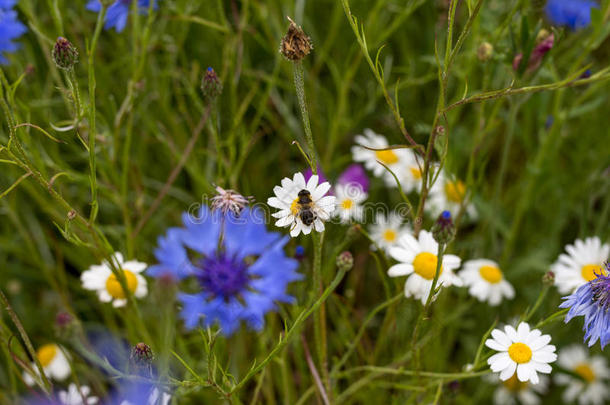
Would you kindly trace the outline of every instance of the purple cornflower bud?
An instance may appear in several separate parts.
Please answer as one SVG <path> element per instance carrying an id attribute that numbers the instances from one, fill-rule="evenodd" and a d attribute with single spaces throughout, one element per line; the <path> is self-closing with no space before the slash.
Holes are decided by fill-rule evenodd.
<path id="1" fill-rule="evenodd" d="M 530 72 L 534 71 L 539 68 L 542 62 L 544 56 L 551 50 L 554 45 L 554 34 L 551 34 L 537 44 L 531 53 L 526 71 Z M 513 63 L 513 70 L 518 71 L 524 54 L 520 53 L 515 56 Z"/>
<path id="2" fill-rule="evenodd" d="M 301 260 L 303 260 L 305 256 L 305 249 L 302 245 L 298 245 L 295 249 L 294 258 L 300 261 Z"/>
<path id="3" fill-rule="evenodd" d="M 62 37 L 58 37 L 54 46 L 52 50 L 52 57 L 54 62 L 58 68 L 65 70 L 69 70 L 73 69 L 76 63 L 78 63 L 78 50 L 73 45 L 70 41 Z"/>
<path id="4" fill-rule="evenodd" d="M 440 244 L 447 244 L 452 241 L 456 234 L 456 230 L 452 220 L 451 213 L 445 209 L 439 216 L 437 220 L 433 226 L 431 230 L 434 239 Z"/>
<path id="5" fill-rule="evenodd" d="M 223 87 L 216 73 L 212 67 L 208 67 L 206 73 L 202 79 L 201 88 L 203 94 L 205 99 L 210 102 L 215 101 L 218 96 L 222 93 L 222 89 Z"/>
<path id="6" fill-rule="evenodd" d="M 154 354 L 150 346 L 144 343 L 140 342 L 133 346 L 131 350 L 130 357 L 130 363 L 134 370 L 139 374 L 143 371 L 151 373 L 152 369 L 152 363 L 154 359 Z"/>
<path id="7" fill-rule="evenodd" d="M 550 286 L 554 285 L 555 281 L 555 273 L 552 271 L 547 271 L 542 278 L 542 281 L 544 285 Z"/>
<path id="8" fill-rule="evenodd" d="M 243 209 L 248 203 L 252 197 L 245 197 L 235 191 L 230 189 L 226 190 L 218 186 L 217 185 L 216 190 L 219 194 L 215 196 L 212 199 L 211 205 L 214 210 L 220 210 L 224 214 L 231 212 L 235 214 L 235 215 L 239 215 Z"/>

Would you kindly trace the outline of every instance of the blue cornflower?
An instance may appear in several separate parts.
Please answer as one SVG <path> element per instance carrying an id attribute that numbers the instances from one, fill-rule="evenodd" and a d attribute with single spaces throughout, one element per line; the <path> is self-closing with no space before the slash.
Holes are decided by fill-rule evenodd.
<path id="1" fill-rule="evenodd" d="M 107 30 L 114 28 L 118 32 L 122 32 L 126 25 L 131 6 L 132 0 L 118 0 L 108 7 L 104 27 Z M 99 0 L 90 0 L 87 4 L 86 8 L 91 11 L 98 12 L 101 10 L 101 4 Z M 142 12 L 146 12 L 150 4 L 150 0 L 137 0 L 138 9 Z M 153 2 L 153 6 L 156 10 L 157 5 L 155 0 Z"/>
<path id="2" fill-rule="evenodd" d="M 599 338 L 602 349 L 610 342 L 610 265 L 607 261 L 605 264 L 606 270 L 596 275 L 597 277 L 578 288 L 573 294 L 562 298 L 565 300 L 560 306 L 560 308 L 570 308 L 565 320 L 566 323 L 576 316 L 584 316 L 585 320 L 583 330 L 586 331 L 584 341 L 588 341 L 589 347 L 593 346 Z"/>
<path id="3" fill-rule="evenodd" d="M 165 236 L 159 238 L 155 255 L 159 263 L 147 269 L 148 275 L 161 278 L 170 277 L 179 280 L 190 277 L 198 281 L 198 291 L 194 293 L 179 293 L 178 298 L 182 305 L 181 316 L 189 330 L 201 325 L 208 327 L 217 321 L 224 335 L 231 335 L 239 326 L 243 319 L 251 329 L 261 330 L 264 324 L 264 314 L 277 309 L 276 302 L 293 302 L 294 298 L 286 293 L 288 283 L 303 278 L 297 271 L 298 261 L 286 256 L 283 249 L 289 238 L 282 238 L 280 234 L 266 231 L 262 211 L 246 208 L 238 215 L 232 212 L 224 213 L 202 206 L 198 218 L 188 214 L 183 215 L 184 228 L 170 228 Z"/>
<path id="4" fill-rule="evenodd" d="M 591 9 L 600 7 L 597 2 L 590 0 L 548 0 L 545 9 L 547 16 L 552 23 L 558 25 L 567 26 L 573 30 L 575 30 L 586 27 L 591 24 Z"/>
<path id="5" fill-rule="evenodd" d="M 10 7 L 15 3 L 7 0 L 0 0 L 0 64 L 4 64 L 8 62 L 3 54 L 9 52 L 13 52 L 18 48 L 18 44 L 12 42 L 27 31 L 27 29 L 17 18 L 17 12 L 13 10 L 3 8 L 6 7 Z"/>

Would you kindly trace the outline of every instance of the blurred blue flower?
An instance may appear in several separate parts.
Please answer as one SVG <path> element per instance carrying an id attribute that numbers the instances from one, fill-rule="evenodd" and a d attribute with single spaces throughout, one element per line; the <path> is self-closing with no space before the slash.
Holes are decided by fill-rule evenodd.
<path id="1" fill-rule="evenodd" d="M 170 228 L 165 236 L 159 238 L 158 247 L 154 252 L 159 264 L 150 267 L 146 272 L 153 277 L 169 277 L 180 280 L 191 276 L 198 281 L 199 293 L 180 293 L 178 298 L 182 305 L 181 316 L 189 330 L 201 324 L 207 328 L 217 321 L 224 335 L 231 335 L 239 326 L 243 319 L 251 329 L 261 330 L 264 324 L 264 314 L 277 309 L 276 302 L 293 302 L 294 298 L 286 293 L 287 284 L 303 278 L 297 271 L 298 261 L 286 256 L 283 249 L 289 238 L 281 238 L 280 234 L 267 231 L 262 211 L 245 208 L 239 216 L 230 212 L 223 214 L 218 210 L 212 211 L 203 205 L 198 217 L 183 214 L 184 228 Z"/>
<path id="2" fill-rule="evenodd" d="M 0 64 L 4 64 L 8 62 L 3 54 L 9 52 L 13 52 L 18 48 L 18 44 L 12 42 L 27 31 L 27 29 L 17 18 L 17 12 L 13 10 L 5 8 L 3 7 L 11 7 L 14 3 L 13 1 L 5 0 L 0 0 Z"/>
<path id="3" fill-rule="evenodd" d="M 591 24 L 591 9 L 600 7 L 595 1 L 589 0 L 548 0 L 545 9 L 548 18 L 554 24 L 562 26 L 567 26 L 573 30 L 575 30 L 586 27 Z"/>
<path id="4" fill-rule="evenodd" d="M 114 28 L 118 32 L 122 32 L 126 25 L 132 2 L 132 0 L 117 0 L 108 7 L 104 27 L 107 30 Z M 98 12 L 101 10 L 101 4 L 99 0 L 90 0 L 87 4 L 86 8 L 91 11 Z M 150 0 L 137 0 L 138 8 L 141 12 L 146 12 L 150 4 Z M 154 0 L 153 5 L 155 9 L 157 8 L 156 0 Z"/>
<path id="5" fill-rule="evenodd" d="M 0 9 L 7 9 L 11 8 L 16 4 L 17 0 L 0 0 Z"/>
<path id="6" fill-rule="evenodd" d="M 124 381 L 110 399 L 104 402 L 105 405 L 169 405 L 172 396 L 158 387 L 151 383 L 146 382 Z"/>
<path id="7" fill-rule="evenodd" d="M 581 286 L 572 294 L 562 299 L 566 300 L 560 305 L 560 308 L 570 308 L 565 319 L 566 323 L 576 316 L 584 316 L 585 320 L 583 330 L 586 331 L 584 341 L 588 341 L 588 346 L 592 347 L 599 338 L 602 349 L 610 340 L 610 314 L 608 311 L 610 308 L 610 263 L 605 263 L 606 270 L 601 274 L 597 274 L 596 278 Z"/>

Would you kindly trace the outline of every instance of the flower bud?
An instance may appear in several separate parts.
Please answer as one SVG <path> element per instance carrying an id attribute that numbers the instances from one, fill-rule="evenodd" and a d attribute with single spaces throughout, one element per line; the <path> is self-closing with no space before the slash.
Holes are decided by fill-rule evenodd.
<path id="1" fill-rule="evenodd" d="M 69 70 L 73 69 L 76 63 L 78 63 L 78 50 L 74 47 L 70 41 L 62 37 L 58 37 L 52 51 L 52 57 L 54 62 L 58 68 L 65 70 Z"/>
<path id="2" fill-rule="evenodd" d="M 212 102 L 222 93 L 222 84 L 219 79 L 216 73 L 212 67 L 208 67 L 206 73 L 202 79 L 201 88 L 204 97 L 207 101 Z"/>
<path id="3" fill-rule="evenodd" d="M 493 46 L 488 42 L 483 42 L 479 47 L 477 50 L 477 57 L 480 61 L 484 62 L 490 59 L 493 54 L 493 50 L 494 50 Z"/>
<path id="4" fill-rule="evenodd" d="M 431 229 L 433 237 L 439 244 L 443 244 L 445 245 L 452 241 L 456 234 L 456 230 L 451 217 L 451 213 L 445 209 L 439 216 L 437 220 Z"/>
<path id="5" fill-rule="evenodd" d="M 554 285 L 555 279 L 555 275 L 553 271 L 548 271 L 547 274 L 546 272 L 542 278 L 542 281 L 544 285 L 550 286 Z"/>
<path id="6" fill-rule="evenodd" d="M 294 258 L 300 261 L 301 260 L 303 260 L 305 256 L 305 249 L 302 245 L 298 245 L 295 249 Z"/>
<path id="7" fill-rule="evenodd" d="M 310 53 L 313 48 L 309 37 L 304 32 L 301 27 L 295 24 L 290 17 L 287 17 L 290 22 L 290 25 L 286 34 L 282 39 L 280 47 L 280 53 L 289 60 L 296 62 L 301 60 Z"/>
<path id="8" fill-rule="evenodd" d="M 351 252 L 347 251 L 344 251 L 338 255 L 336 259 L 336 264 L 338 269 L 342 271 L 348 271 L 352 269 L 354 262 L 353 256 L 352 256 Z"/>

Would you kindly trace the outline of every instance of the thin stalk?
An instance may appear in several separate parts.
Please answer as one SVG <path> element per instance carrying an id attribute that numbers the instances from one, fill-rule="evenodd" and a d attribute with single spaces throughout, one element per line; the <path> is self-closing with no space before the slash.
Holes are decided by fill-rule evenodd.
<path id="1" fill-rule="evenodd" d="M 314 140 L 310 125 L 310 123 L 306 100 L 304 84 L 304 74 L 302 64 L 300 61 L 295 61 L 293 64 L 294 79 L 297 96 L 301 112 L 304 129 L 309 151 L 309 160 L 311 169 L 313 174 L 317 174 L 317 159 Z"/>
<path id="2" fill-rule="evenodd" d="M 88 75 L 89 107 L 89 137 L 88 141 L 89 151 L 90 178 L 91 196 L 91 209 L 89 217 L 89 222 L 94 223 L 96 219 L 98 211 L 98 193 L 96 167 L 96 155 L 95 151 L 96 135 L 96 112 L 95 95 L 96 83 L 94 65 L 94 58 L 96 46 L 106 17 L 107 7 L 103 1 L 98 16 L 90 48 L 88 50 Z"/>
<path id="3" fill-rule="evenodd" d="M 413 359 L 415 367 L 415 371 L 419 369 L 419 353 L 420 349 L 417 344 L 418 334 L 421 327 L 422 321 L 428 317 L 429 309 L 434 297 L 436 288 L 440 274 L 440 271 L 442 267 L 442 261 L 445 245 L 441 243 L 438 244 L 437 259 L 437 263 L 434 278 L 425 304 L 418 318 L 412 335 L 411 346 L 413 353 Z"/>
<path id="4" fill-rule="evenodd" d="M 74 104 L 75 114 L 75 123 L 74 125 L 76 130 L 78 130 L 78 124 L 82 116 L 81 98 L 78 84 L 74 68 L 70 68 L 67 73 L 68 82 L 69 82 L 72 92 Z"/>

